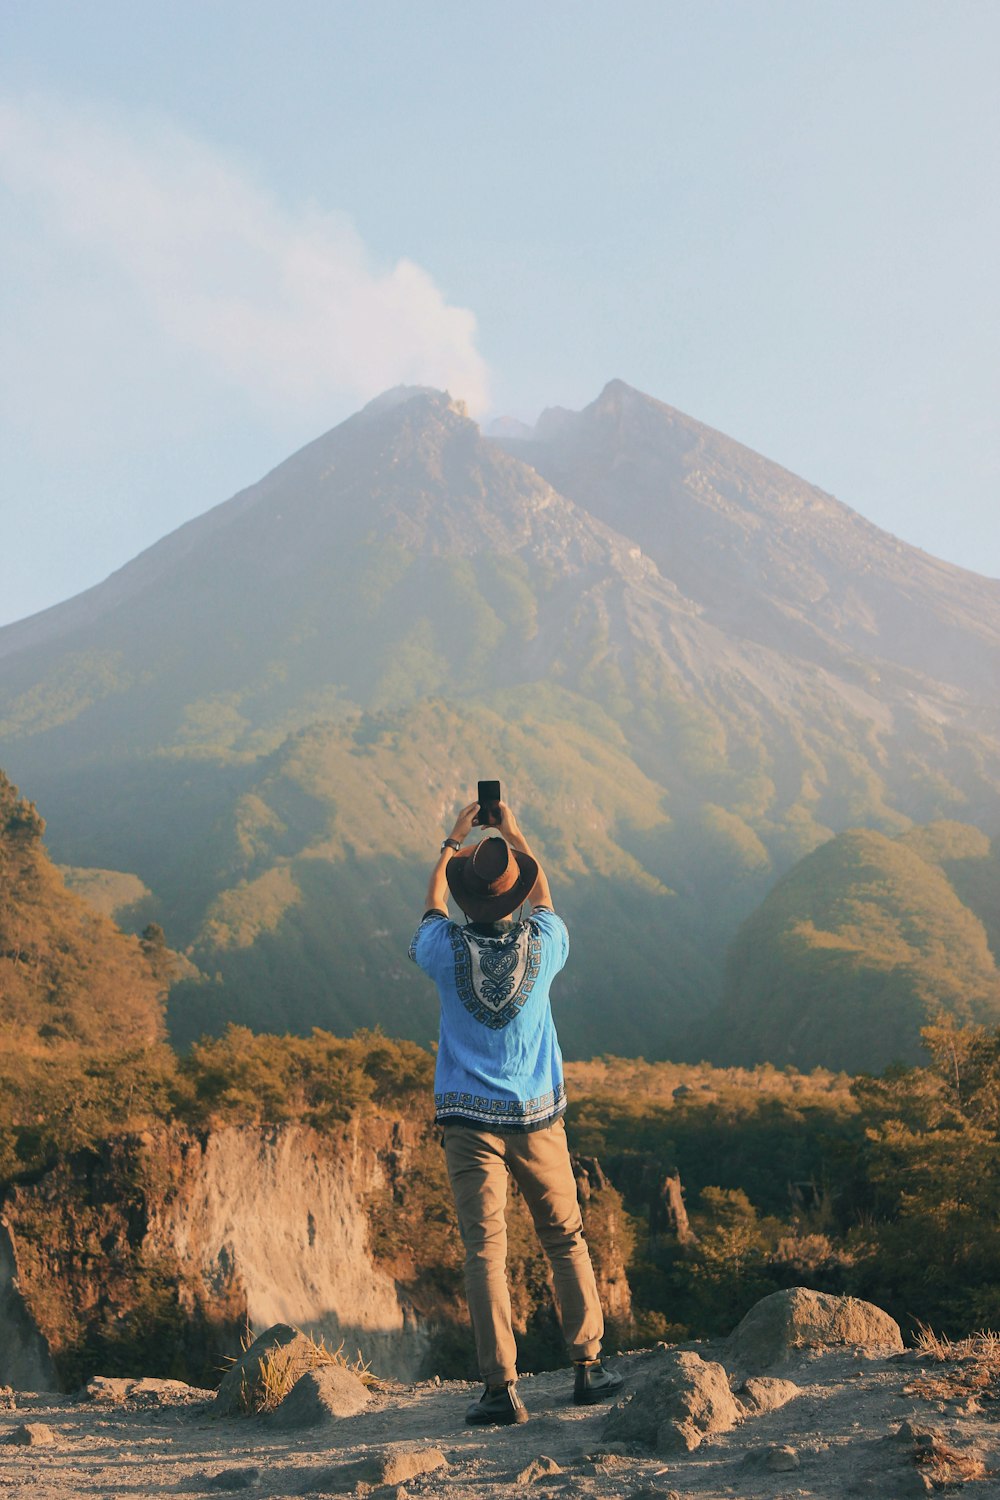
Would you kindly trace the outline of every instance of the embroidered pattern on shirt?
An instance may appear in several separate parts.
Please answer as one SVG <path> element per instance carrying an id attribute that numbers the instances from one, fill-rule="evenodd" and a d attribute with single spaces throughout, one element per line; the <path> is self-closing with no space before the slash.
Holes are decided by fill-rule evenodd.
<path id="1" fill-rule="evenodd" d="M 451 932 L 457 994 L 463 1005 L 476 1020 L 492 1029 L 503 1029 L 515 1018 L 529 997 L 541 968 L 541 939 L 533 924 L 525 921 L 499 938 L 484 937 L 455 926 Z"/>
<path id="2" fill-rule="evenodd" d="M 566 1102 L 565 1084 L 559 1083 L 555 1089 L 535 1098 L 524 1101 L 513 1099 L 502 1099 L 455 1091 L 435 1094 L 435 1113 L 438 1120 L 446 1119 L 450 1115 L 472 1120 L 485 1125 L 495 1124 L 510 1129 L 532 1124 L 561 1112 Z"/>

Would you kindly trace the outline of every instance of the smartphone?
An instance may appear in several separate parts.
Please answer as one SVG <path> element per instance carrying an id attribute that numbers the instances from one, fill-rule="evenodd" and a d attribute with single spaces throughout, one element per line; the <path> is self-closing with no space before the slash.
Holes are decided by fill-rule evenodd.
<path id="1" fill-rule="evenodd" d="M 477 800 L 480 807 L 475 819 L 475 825 L 486 827 L 499 825 L 500 818 L 498 805 L 501 799 L 500 780 L 480 781 L 478 783 Z"/>

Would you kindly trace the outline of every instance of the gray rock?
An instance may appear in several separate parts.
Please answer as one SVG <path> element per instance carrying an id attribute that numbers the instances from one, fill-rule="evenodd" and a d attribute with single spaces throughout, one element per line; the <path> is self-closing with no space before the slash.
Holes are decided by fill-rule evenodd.
<path id="1" fill-rule="evenodd" d="M 789 1380 L 763 1376 L 751 1376 L 744 1381 L 737 1392 L 751 1415 L 759 1415 L 778 1409 L 800 1394 L 799 1387 Z"/>
<path id="2" fill-rule="evenodd" d="M 358 1464 L 349 1466 L 356 1480 L 374 1486 L 396 1486 L 425 1473 L 448 1467 L 448 1462 L 442 1451 L 435 1447 L 421 1447 L 402 1444 L 389 1446 L 369 1456 Z"/>
<path id="3" fill-rule="evenodd" d="M 49 1425 L 42 1423 L 22 1423 L 11 1431 L 4 1440 L 6 1444 L 28 1446 L 52 1446 L 59 1443 L 60 1437 Z"/>
<path id="4" fill-rule="evenodd" d="M 212 1391 L 194 1387 L 180 1380 L 148 1377 L 131 1381 L 127 1399 L 138 1404 L 152 1406 L 165 1405 L 169 1406 L 201 1401 L 212 1400 L 214 1395 Z"/>
<path id="5" fill-rule="evenodd" d="M 342 1366 L 327 1365 L 308 1371 L 297 1379 L 290 1392 L 267 1418 L 268 1424 L 282 1430 L 311 1428 L 357 1414 L 369 1404 L 369 1392 L 357 1375 Z"/>
<path id="6" fill-rule="evenodd" d="M 786 1445 L 776 1445 L 747 1452 L 743 1461 L 746 1468 L 761 1469 L 773 1472 L 788 1472 L 796 1470 L 800 1467 L 800 1461 L 796 1448 Z"/>
<path id="7" fill-rule="evenodd" d="M 179 1380 L 167 1379 L 93 1376 L 81 1393 L 84 1399 L 101 1404 L 131 1404 L 146 1407 L 183 1405 L 213 1400 L 213 1391 L 193 1387 Z"/>
<path id="8" fill-rule="evenodd" d="M 758 1302 L 747 1314 L 728 1340 L 725 1357 L 730 1366 L 746 1374 L 758 1375 L 787 1360 L 799 1350 L 834 1345 L 849 1345 L 883 1353 L 898 1352 L 903 1348 L 899 1325 L 886 1313 L 874 1305 L 852 1297 L 832 1296 L 800 1287 L 774 1293 Z"/>
<path id="9" fill-rule="evenodd" d="M 250 1488 L 260 1476 L 260 1470 L 256 1467 L 248 1467 L 243 1469 L 237 1468 L 231 1468 L 218 1472 L 209 1482 L 209 1488 L 225 1491 L 236 1491 Z"/>
<path id="10" fill-rule="evenodd" d="M 868 1497 L 872 1500 L 900 1500 L 916 1500 L 935 1491 L 929 1476 L 914 1468 L 894 1470 L 887 1474 L 864 1475 L 853 1481 L 848 1487 L 847 1495 Z"/>
<path id="11" fill-rule="evenodd" d="M 936 1441 L 941 1441 L 942 1435 L 936 1429 L 918 1424 L 911 1419 L 904 1419 L 890 1436 L 891 1440 L 909 1447 L 917 1449 L 932 1449 Z"/>
<path id="12" fill-rule="evenodd" d="M 549 1456 L 540 1455 L 516 1475 L 516 1483 L 521 1484 L 532 1483 L 543 1478 L 561 1474 L 563 1471 L 559 1464 Z"/>
<path id="13" fill-rule="evenodd" d="M 605 1441 L 638 1442 L 654 1447 L 660 1453 L 694 1450 L 707 1435 L 729 1430 L 740 1421 L 741 1410 L 731 1392 L 725 1370 L 720 1364 L 705 1361 L 695 1352 L 671 1350 L 659 1356 L 641 1385 L 607 1414 L 601 1435 Z"/>
<path id="14" fill-rule="evenodd" d="M 332 1468 L 315 1471 L 308 1484 L 298 1494 L 343 1494 L 348 1492 L 367 1493 L 382 1491 L 386 1494 L 401 1487 L 408 1479 L 449 1467 L 447 1459 L 439 1448 L 396 1443 L 375 1451 L 363 1459 Z"/>
<path id="15" fill-rule="evenodd" d="M 82 1393 L 86 1399 L 95 1402 L 113 1404 L 124 1402 L 127 1396 L 128 1390 L 135 1381 L 122 1377 L 93 1376 L 87 1383 Z"/>
<path id="16" fill-rule="evenodd" d="M 262 1364 L 269 1359 L 290 1385 L 315 1364 L 315 1346 L 304 1334 L 289 1325 L 277 1324 L 262 1333 L 240 1356 L 226 1373 L 215 1396 L 215 1409 L 219 1415 L 234 1415 L 257 1409 L 260 1403 Z"/>

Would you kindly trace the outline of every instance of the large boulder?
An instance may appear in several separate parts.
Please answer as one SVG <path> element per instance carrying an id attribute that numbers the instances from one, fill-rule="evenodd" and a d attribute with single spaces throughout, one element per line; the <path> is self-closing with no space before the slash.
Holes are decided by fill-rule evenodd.
<path id="1" fill-rule="evenodd" d="M 728 1366 L 745 1374 L 761 1374 L 794 1358 L 799 1351 L 834 1345 L 848 1345 L 879 1354 L 902 1351 L 903 1344 L 898 1324 L 877 1306 L 852 1297 L 827 1295 L 804 1288 L 792 1288 L 771 1294 L 753 1306 L 731 1335 L 724 1354 Z"/>
<path id="2" fill-rule="evenodd" d="M 310 1428 L 355 1415 L 369 1404 L 369 1392 L 359 1377 L 348 1368 L 334 1364 L 320 1366 L 301 1375 L 268 1419 L 270 1424 L 284 1430 Z"/>
<path id="3" fill-rule="evenodd" d="M 236 1360 L 221 1382 L 213 1404 L 219 1415 L 235 1415 L 255 1412 L 276 1403 L 282 1393 L 291 1389 L 300 1376 L 316 1365 L 316 1346 L 312 1340 L 290 1325 L 276 1324 L 263 1332 Z"/>
<path id="4" fill-rule="evenodd" d="M 605 1441 L 636 1442 L 650 1446 L 660 1453 L 691 1451 L 708 1435 L 729 1430 L 741 1419 L 742 1411 L 730 1389 L 725 1369 L 719 1363 L 703 1361 L 696 1352 L 671 1350 L 663 1355 L 637 1389 L 608 1413 L 601 1433 Z"/>

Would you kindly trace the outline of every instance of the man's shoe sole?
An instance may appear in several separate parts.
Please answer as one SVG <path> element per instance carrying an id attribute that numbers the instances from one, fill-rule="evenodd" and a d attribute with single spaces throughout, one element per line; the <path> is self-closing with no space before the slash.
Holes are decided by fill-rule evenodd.
<path id="1" fill-rule="evenodd" d="M 518 1411 L 503 1415 L 483 1417 L 468 1414 L 465 1419 L 466 1425 L 475 1426 L 504 1425 L 519 1425 L 528 1421 L 529 1415 L 526 1409 L 522 1408 Z"/>
<path id="2" fill-rule="evenodd" d="M 615 1399 L 622 1393 L 624 1386 L 623 1381 L 613 1387 L 603 1390 L 595 1390 L 589 1389 L 581 1393 L 574 1393 L 574 1405 L 592 1405 Z"/>

